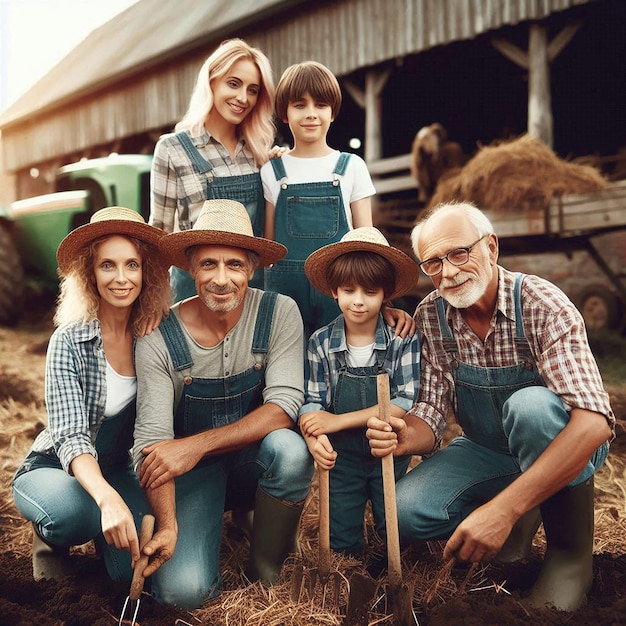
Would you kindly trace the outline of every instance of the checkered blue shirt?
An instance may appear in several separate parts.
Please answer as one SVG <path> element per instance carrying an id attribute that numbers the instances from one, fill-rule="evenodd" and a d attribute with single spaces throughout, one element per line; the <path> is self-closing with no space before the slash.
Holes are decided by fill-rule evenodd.
<path id="1" fill-rule="evenodd" d="M 82 454 L 87 453 L 97 458 L 94 442 L 104 416 L 106 400 L 106 362 L 99 320 L 94 320 L 87 324 L 75 323 L 59 327 L 51 336 L 47 352 L 45 378 L 45 396 L 48 420 L 48 427 L 38 435 L 31 449 L 40 452 L 53 449 L 65 470 L 69 472 L 69 466 L 72 460 Z"/>
<path id="2" fill-rule="evenodd" d="M 305 402 L 300 410 L 299 414 L 320 410 L 328 411 L 332 404 L 332 396 L 338 381 L 340 368 L 344 362 L 347 349 L 344 318 L 341 314 L 331 323 L 315 332 L 309 340 L 305 368 Z M 390 386 L 391 402 L 406 411 L 414 404 L 419 384 L 420 358 L 420 343 L 417 334 L 406 338 L 394 337 L 394 328 L 386 325 L 383 318 L 379 316 L 375 338 L 374 349 L 377 363 L 382 362 L 383 367 L 390 377 Z"/>

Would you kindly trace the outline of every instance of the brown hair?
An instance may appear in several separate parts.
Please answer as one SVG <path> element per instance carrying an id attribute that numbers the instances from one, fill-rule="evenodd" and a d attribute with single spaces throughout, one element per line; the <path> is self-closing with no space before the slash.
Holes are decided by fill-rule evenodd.
<path id="1" fill-rule="evenodd" d="M 340 86 L 335 76 L 326 66 L 314 61 L 308 61 L 292 65 L 285 70 L 278 84 L 276 91 L 275 108 L 277 117 L 284 122 L 287 118 L 287 110 L 289 103 L 301 100 L 307 93 L 315 100 L 329 105 L 332 109 L 333 119 L 337 118 L 342 102 L 342 96 Z"/>
<path id="2" fill-rule="evenodd" d="M 368 289 L 377 289 L 382 287 L 386 298 L 395 291 L 396 278 L 394 267 L 390 261 L 378 254 L 367 251 L 356 251 L 339 255 L 329 266 L 327 272 L 328 285 L 332 291 L 336 291 L 340 286 L 356 284 Z"/>

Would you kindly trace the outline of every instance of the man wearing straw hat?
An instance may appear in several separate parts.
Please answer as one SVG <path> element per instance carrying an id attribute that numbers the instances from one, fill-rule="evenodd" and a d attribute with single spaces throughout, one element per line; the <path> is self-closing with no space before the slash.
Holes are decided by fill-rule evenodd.
<path id="1" fill-rule="evenodd" d="M 220 591 L 219 554 L 224 510 L 254 508 L 247 578 L 273 584 L 294 542 L 305 497 L 309 490 L 313 467 L 304 441 L 293 426 L 303 399 L 303 325 L 296 303 L 288 297 L 251 288 L 247 285 L 257 267 L 266 267 L 284 256 L 287 250 L 281 244 L 254 236 L 250 219 L 242 203 L 228 200 L 208 200 L 192 229 L 168 235 L 162 247 L 173 265 L 192 273 L 198 295 L 174 305 L 158 329 L 137 346 L 138 406 L 134 453 L 142 484 L 156 516 L 157 532 L 145 550 L 152 558 L 145 575 L 154 574 L 152 591 L 159 602 L 194 609 Z"/>
<path id="2" fill-rule="evenodd" d="M 405 542 L 448 538 L 443 557 L 473 562 L 492 559 L 507 561 L 525 557 L 539 522 L 536 507 L 540 509 L 547 541 L 546 556 L 538 579 L 525 603 L 533 607 L 552 606 L 568 612 L 579 608 L 592 584 L 593 524 L 593 476 L 606 458 L 616 422 L 597 365 L 589 347 L 582 316 L 561 290 L 537 276 L 515 274 L 498 265 L 498 239 L 488 218 L 471 203 L 452 203 L 437 206 L 415 226 L 411 239 L 421 267 L 437 288 L 419 304 L 415 317 L 423 337 L 419 400 L 402 421 L 393 421 L 394 433 L 384 424 L 370 419 L 368 434 L 373 452 L 380 457 L 388 453 L 430 455 L 438 449 L 448 412 L 454 414 L 464 433 L 425 460 L 397 483 L 399 529 Z"/>

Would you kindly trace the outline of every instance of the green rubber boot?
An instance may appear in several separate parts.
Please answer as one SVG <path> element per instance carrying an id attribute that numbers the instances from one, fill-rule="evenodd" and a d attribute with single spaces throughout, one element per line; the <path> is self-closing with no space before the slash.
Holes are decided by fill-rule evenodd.
<path id="1" fill-rule="evenodd" d="M 63 547 L 55 546 L 46 542 L 38 533 L 33 524 L 32 563 L 34 580 L 39 581 L 45 579 L 50 580 L 59 581 L 71 574 L 71 564 L 68 547 Z"/>
<path id="2" fill-rule="evenodd" d="M 271 585 L 276 582 L 284 561 L 296 543 L 300 518 L 303 508 L 304 502 L 295 505 L 286 503 L 269 495 L 259 488 L 256 493 L 252 532 L 250 543 L 250 556 L 246 572 L 248 579 L 252 582 L 259 580 L 266 585 Z"/>
<path id="3" fill-rule="evenodd" d="M 539 507 L 535 507 L 524 514 L 516 523 L 513 527 L 509 536 L 495 559 L 495 563 L 505 564 L 517 562 L 528 558 L 530 554 L 533 539 L 541 522 L 541 515 Z"/>
<path id="4" fill-rule="evenodd" d="M 594 497 L 594 484 L 593 477 L 581 485 L 571 488 L 565 488 L 541 504 L 541 511 L 547 543 L 546 553 L 541 571 L 537 580 L 524 604 L 534 608 L 553 607 L 562 611 L 575 611 L 586 601 L 586 595 L 592 585 L 593 571 Z"/>

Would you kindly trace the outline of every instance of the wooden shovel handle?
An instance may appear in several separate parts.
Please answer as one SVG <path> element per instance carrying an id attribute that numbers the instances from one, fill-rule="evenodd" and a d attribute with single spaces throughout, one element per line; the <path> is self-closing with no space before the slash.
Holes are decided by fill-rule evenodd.
<path id="1" fill-rule="evenodd" d="M 402 581 L 399 533 L 397 511 L 393 454 L 389 454 L 381 459 L 386 523 L 386 538 L 388 558 L 388 569 L 389 581 L 392 588 L 399 588 Z M 391 408 L 389 378 L 386 372 L 377 375 L 377 386 L 379 415 L 381 419 L 390 424 Z"/>
<path id="2" fill-rule="evenodd" d="M 330 543 L 330 517 L 329 494 L 329 470 L 323 469 L 318 467 L 319 493 L 319 560 L 318 567 L 321 577 L 330 575 L 331 556 Z"/>
<path id="3" fill-rule="evenodd" d="M 152 537 L 154 532 L 155 520 L 154 515 L 146 514 L 143 518 L 140 533 L 140 557 L 135 565 L 131 583 L 129 596 L 131 600 L 137 600 L 140 598 L 144 584 L 144 578 L 143 573 L 148 564 L 149 556 L 144 554 L 143 550 L 145 546 Z"/>

